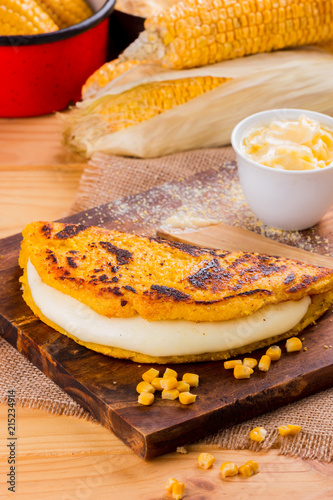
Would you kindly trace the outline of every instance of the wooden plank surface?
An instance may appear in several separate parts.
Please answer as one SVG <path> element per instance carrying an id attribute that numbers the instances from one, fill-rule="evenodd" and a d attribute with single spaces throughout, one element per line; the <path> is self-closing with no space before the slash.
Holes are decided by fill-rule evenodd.
<path id="1" fill-rule="evenodd" d="M 15 168 L 0 166 L 0 237 L 4 237 L 15 232 L 21 231 L 24 226 L 31 221 L 40 219 L 47 220 L 53 220 L 67 215 L 75 195 L 83 168 L 82 164 L 71 164 L 67 165 L 43 165 L 31 167 L 27 170 L 23 165 Z"/>
<path id="2" fill-rule="evenodd" d="M 0 119 L 0 238 L 21 231 L 28 222 L 39 219 L 53 220 L 67 215 L 74 198 L 85 163 L 73 162 L 73 158 L 67 153 L 61 138 L 61 123 L 55 115 L 50 115 L 42 117 L 19 119 Z"/>
<path id="3" fill-rule="evenodd" d="M 62 124 L 55 114 L 40 117 L 8 119 L 0 118 L 0 166 L 2 166 L 14 168 L 18 166 L 26 166 L 63 164 L 72 162 L 72 159 L 64 147 L 62 141 Z"/>
<path id="4" fill-rule="evenodd" d="M 308 350 L 305 363 L 301 355 L 293 356 L 293 364 L 286 356 L 266 374 L 260 373 L 248 380 L 235 382 L 232 374 L 223 369 L 223 363 L 213 362 L 187 365 L 176 369 L 181 373 L 194 371 L 201 376 L 201 385 L 197 390 L 198 398 L 196 404 L 186 408 L 180 406 L 178 402 L 157 401 L 152 407 L 144 408 L 137 404 L 135 386 L 145 368 L 138 369 L 137 365 L 131 362 L 109 358 L 88 350 L 56 332 L 31 316 L 31 312 L 22 299 L 18 278 L 20 271 L 17 266 L 17 261 L 20 236 L 15 236 L 0 242 L 0 254 L 5 255 L 0 264 L 1 271 L 0 311 L 2 318 L 1 324 L 4 337 L 93 414 L 104 425 L 112 430 L 141 456 L 148 458 L 170 451 L 177 446 L 191 441 L 233 423 L 242 421 L 331 386 L 333 382 L 333 369 L 331 351 L 323 346 L 331 343 L 332 327 L 332 312 L 327 313 L 319 322 L 317 326 L 308 328 L 304 333 Z M 142 232 L 142 218 L 156 211 L 154 218 L 148 218 L 144 230 L 147 234 L 153 234 L 159 223 L 158 217 L 163 217 L 168 210 L 175 210 L 179 199 L 184 200 L 184 195 L 193 201 L 200 199 L 202 190 L 208 190 L 214 196 L 212 187 L 218 183 L 218 179 L 233 174 L 224 166 L 195 175 L 184 181 L 171 183 L 108 205 L 70 217 L 67 221 L 100 225 L 111 228 L 116 227 L 126 231 Z M 222 203 L 220 195 L 216 193 L 215 203 Z M 260 350 L 254 354 L 259 359 L 265 350 Z M 157 213 L 156 200 L 160 200 Z M 196 189 L 199 182 L 201 190 Z"/>
<path id="5" fill-rule="evenodd" d="M 173 476 L 187 481 L 188 469 L 184 464 L 190 456 L 170 453 L 148 462 L 143 461 L 114 435 L 100 425 L 69 417 L 50 415 L 40 410 L 18 407 L 19 447 L 18 457 L 20 469 L 17 477 L 21 492 L 15 497 L 25 500 L 53 500 L 115 498 L 159 500 L 166 498 L 163 489 L 164 479 Z M 220 498 L 231 498 L 249 500 L 257 496 L 274 500 L 293 498 L 297 500 L 313 500 L 333 497 L 333 463 L 322 464 L 315 460 L 303 460 L 293 457 L 278 456 L 278 450 L 271 450 L 267 453 L 254 453 L 247 450 L 213 450 L 217 459 L 216 467 L 210 477 L 212 484 L 207 484 L 207 475 L 199 476 L 201 487 L 196 487 L 198 475 L 205 472 L 193 467 L 193 461 L 189 461 L 194 482 L 186 483 L 187 497 L 192 500 L 204 500 Z M 32 192 L 33 186 L 25 189 L 23 181 L 21 193 L 25 201 L 20 205 L 13 204 L 9 198 L 0 205 L 0 214 L 7 213 L 5 230 L 1 220 L 0 237 L 13 234 L 22 229 L 26 223 L 25 210 L 30 209 L 33 216 L 31 220 L 42 219 L 41 209 L 53 199 L 54 219 L 62 217 L 63 207 L 58 195 L 62 192 L 68 193 L 69 205 L 74 198 L 76 188 L 69 181 L 68 176 L 64 175 L 61 182 L 55 184 L 52 176 L 47 177 L 35 192 L 36 200 Z M 219 462 L 233 460 L 239 465 L 250 459 L 257 459 L 263 471 L 256 476 L 243 480 L 232 478 L 222 484 L 217 471 Z M 0 473 L 2 478 L 8 473 L 7 452 L 2 438 L 0 450 Z M 5 193 L 9 195 L 17 184 L 34 169 L 26 164 L 19 172 L 13 183 Z M 0 436 L 5 437 L 7 426 L 7 407 L 0 404 Z M 16 167 L 24 164 L 25 158 L 15 154 L 16 159 L 4 163 L 6 171 L 15 171 Z M 12 150 L 20 149 L 22 135 L 19 124 L 17 131 L 13 126 Z M 36 140 L 39 145 L 40 139 L 37 135 L 27 153 L 36 165 Z M 200 451 L 211 451 L 211 447 L 200 448 L 190 444 L 189 450 L 194 461 Z M 0 481 L 0 498 L 13 498 L 13 494 L 8 492 L 5 483 Z M 46 151 L 52 151 L 53 137 L 51 132 L 44 141 Z M 46 154 L 39 164 L 58 163 L 51 154 Z M 109 470 L 102 470 L 101 464 L 105 459 L 110 466 Z M 327 222 L 324 233 L 333 225 L 331 217 Z M 7 126 L 7 121 L 0 120 L 0 126 Z M 55 467 L 55 463 L 61 463 L 62 469 Z M 316 232 L 320 234 L 321 229 L 317 227 Z M 4 194 L 1 190 L 0 203 Z M 0 169 L 0 181 L 3 174 Z"/>
<path id="6" fill-rule="evenodd" d="M 249 500 L 255 498 L 278 500 L 282 498 L 302 500 L 330 499 L 333 494 L 333 464 L 324 464 L 314 461 L 278 455 L 278 450 L 254 453 L 248 450 L 221 450 L 212 445 L 188 445 L 188 454 L 171 453 L 150 461 L 144 461 L 99 424 L 72 417 L 50 415 L 40 410 L 17 407 L 17 419 L 18 425 L 16 494 L 8 492 L 4 482 L 0 481 L 0 499 L 17 498 L 21 500 L 89 500 L 96 499 L 157 500 L 170 499 L 163 486 L 169 477 L 174 477 L 186 484 L 186 495 L 183 500 L 213 500 L 222 499 Z M 235 477 L 222 480 L 219 474 L 220 465 L 226 461 L 233 461 L 240 465 L 251 459 L 256 459 L 260 467 L 260 473 L 250 478 Z M 200 470 L 197 465 L 197 457 L 201 451 L 210 452 L 215 456 L 216 462 L 211 470 Z M 8 471 L 8 453 L 5 446 L 0 446 L 0 477 L 4 478 Z M 7 408 L 0 404 L 0 433 L 4 435 L 7 428 Z"/>

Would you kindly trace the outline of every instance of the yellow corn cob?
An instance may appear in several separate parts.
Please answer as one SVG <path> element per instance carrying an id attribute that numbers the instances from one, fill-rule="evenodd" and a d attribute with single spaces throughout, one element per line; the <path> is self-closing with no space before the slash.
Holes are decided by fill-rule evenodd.
<path id="1" fill-rule="evenodd" d="M 36 0 L 39 5 L 61 29 L 71 26 L 78 23 L 91 16 L 93 12 L 86 2 L 83 0 Z"/>
<path id="2" fill-rule="evenodd" d="M 42 9 L 35 0 L 3 0 L 2 5 L 0 5 L 0 35 L 3 36 L 26 35 L 37 34 L 55 31 L 59 29 L 56 23 Z"/>
<path id="3" fill-rule="evenodd" d="M 80 149 L 80 139 L 82 134 L 93 140 L 106 134 L 115 132 L 140 123 L 186 102 L 207 92 L 223 84 L 228 79 L 207 76 L 201 77 L 186 78 L 170 81 L 148 83 L 133 88 L 118 95 L 108 95 L 98 98 L 86 107 L 82 109 L 77 108 L 70 116 L 71 124 L 65 132 L 65 140 L 67 140 L 78 149 Z"/>
<path id="4" fill-rule="evenodd" d="M 292 46 L 320 43 L 333 39 L 333 0 L 256 0 L 186 0 L 146 20 L 145 29 L 135 41 L 121 54 L 121 59 L 151 59 L 158 60 L 166 67 L 178 69 L 201 66 L 260 52 L 268 52 Z"/>
<path id="5" fill-rule="evenodd" d="M 140 61 L 135 60 L 131 61 L 120 62 L 119 59 L 115 59 L 104 64 L 89 77 L 85 83 L 82 88 L 82 99 L 92 98 L 96 96 L 99 91 L 103 88 L 109 83 L 114 80 L 133 67 L 144 64 L 148 62 L 144 60 Z"/>

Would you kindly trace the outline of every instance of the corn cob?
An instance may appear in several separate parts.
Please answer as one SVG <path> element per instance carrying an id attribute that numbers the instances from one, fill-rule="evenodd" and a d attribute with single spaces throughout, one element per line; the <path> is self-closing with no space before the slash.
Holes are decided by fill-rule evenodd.
<path id="1" fill-rule="evenodd" d="M 71 26 L 80 22 L 89 17 L 93 14 L 92 10 L 84 0 L 37 0 L 37 2 L 40 6 L 59 27 L 61 29 Z"/>
<path id="2" fill-rule="evenodd" d="M 267 52 L 293 46 L 322 43 L 333 39 L 333 0 L 190 0 L 186 0 L 157 15 L 147 19 L 145 23 L 145 29 L 136 41 L 127 48 L 121 56 L 121 60 L 134 59 L 152 59 L 160 61 L 165 67 L 178 69 L 195 67 L 212 64 L 225 60 L 261 52 Z"/>
<path id="3" fill-rule="evenodd" d="M 133 67 L 141 64 L 145 64 L 147 61 L 144 60 L 140 61 L 126 61 L 121 63 L 119 59 L 115 59 L 104 64 L 89 77 L 85 83 L 82 88 L 82 99 L 94 98 L 100 90 L 106 86 L 109 83 Z"/>
<path id="4" fill-rule="evenodd" d="M 55 31 L 59 29 L 56 23 L 42 9 L 35 0 L 4 0 L 0 6 L 0 36 L 29 35 Z"/>
<path id="5" fill-rule="evenodd" d="M 84 135 L 90 139 L 95 139 L 105 134 L 112 133 L 140 123 L 182 104 L 215 88 L 226 82 L 227 78 L 221 78 L 206 76 L 179 79 L 171 81 L 155 82 L 140 85 L 118 95 L 106 95 L 95 100 L 86 107 L 76 109 L 70 116 L 73 125 L 65 132 L 65 139 L 76 147 L 80 149 L 80 136 Z"/>

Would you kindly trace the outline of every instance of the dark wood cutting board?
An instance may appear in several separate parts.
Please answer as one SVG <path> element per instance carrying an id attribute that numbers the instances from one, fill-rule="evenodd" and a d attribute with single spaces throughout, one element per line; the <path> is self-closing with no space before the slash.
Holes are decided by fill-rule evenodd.
<path id="1" fill-rule="evenodd" d="M 231 372 L 223 369 L 223 362 L 214 362 L 173 366 L 180 375 L 188 371 L 200 374 L 200 386 L 194 390 L 198 397 L 195 405 L 183 406 L 177 401 L 162 401 L 158 396 L 151 407 L 138 406 L 135 388 L 147 366 L 110 358 L 86 349 L 40 322 L 32 313 L 22 299 L 18 280 L 21 273 L 17 263 L 21 235 L 16 235 L 0 241 L 0 333 L 16 348 L 90 412 L 94 417 L 118 436 L 143 458 L 151 458 L 226 427 L 264 413 L 333 385 L 333 349 L 323 347 L 332 345 L 333 321 L 332 310 L 325 314 L 317 324 L 301 333 L 308 351 L 294 354 L 284 354 L 279 362 L 273 363 L 268 373 L 257 372 L 248 380 L 235 380 Z M 240 217 L 257 232 L 265 230 L 250 213 L 238 193 L 235 201 L 238 183 L 234 164 L 199 173 L 187 180 L 167 184 L 143 193 L 69 217 L 66 221 L 96 225 L 149 235 L 154 234 L 168 216 L 180 210 L 205 214 L 210 217 L 220 217 L 225 223 L 241 225 Z M 332 250 L 333 210 L 315 228 L 295 235 L 272 232 L 269 236 L 306 249 L 311 242 L 313 250 L 323 254 Z M 254 232 L 244 232 L 245 241 L 251 241 Z M 253 353 L 258 360 L 263 350 Z M 191 241 L 191 237 L 185 234 L 185 239 Z"/>

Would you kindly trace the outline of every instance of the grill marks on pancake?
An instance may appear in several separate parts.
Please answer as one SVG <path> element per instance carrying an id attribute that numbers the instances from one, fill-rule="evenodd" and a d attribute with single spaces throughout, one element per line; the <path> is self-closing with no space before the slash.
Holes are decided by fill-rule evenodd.
<path id="1" fill-rule="evenodd" d="M 295 293 L 303 289 L 308 288 L 311 284 L 316 282 L 319 278 L 319 276 L 311 276 L 307 274 L 305 274 L 302 278 L 301 282 L 297 283 L 297 284 L 292 286 L 288 289 L 285 291 L 288 293 Z"/>
<path id="2" fill-rule="evenodd" d="M 197 300 L 193 302 L 196 304 L 204 304 L 208 305 L 210 304 L 219 303 L 233 299 L 237 297 L 247 297 L 253 295 L 273 295 L 273 292 L 269 290 L 265 289 L 261 289 L 257 288 L 259 289 L 255 289 L 242 292 L 238 294 L 231 295 L 225 296 L 219 299 L 207 301 L 201 300 L 202 301 Z"/>
<path id="3" fill-rule="evenodd" d="M 169 246 L 169 247 L 177 249 L 184 253 L 195 257 L 203 255 L 210 255 L 216 257 L 224 257 L 231 252 L 223 252 L 217 251 L 212 249 L 200 247 L 193 245 L 157 238 L 150 237 L 149 240 L 154 241 L 165 246 Z"/>
<path id="4" fill-rule="evenodd" d="M 214 258 L 198 271 L 192 275 L 187 278 L 192 285 L 197 288 L 207 290 L 207 285 L 212 284 L 212 291 L 216 291 L 220 289 L 222 284 L 231 279 L 232 273 L 224 269 L 216 258 Z"/>
<path id="5" fill-rule="evenodd" d="M 109 286 L 107 287 L 103 287 L 99 289 L 98 294 L 99 296 L 103 296 L 105 294 L 111 294 L 116 296 L 119 297 L 123 296 L 123 293 L 120 288 L 116 286 L 114 287 Z"/>
<path id="6" fill-rule="evenodd" d="M 52 231 L 52 225 L 50 224 L 46 224 L 42 226 L 41 230 L 45 237 L 49 239 L 51 237 Z"/>
<path id="7" fill-rule="evenodd" d="M 174 288 L 165 286 L 157 285 L 151 285 L 151 290 L 154 292 L 145 291 L 144 294 L 148 294 L 153 295 L 157 299 L 161 299 L 165 298 L 172 299 L 177 302 L 182 301 L 189 301 L 191 298 L 191 296 L 181 291 Z M 155 294 L 153 293 L 156 292 Z"/>
<path id="8" fill-rule="evenodd" d="M 50 249 L 46 249 L 46 253 L 49 255 L 46 257 L 46 260 L 49 260 L 53 262 L 51 263 L 57 264 L 58 262 L 57 258 L 54 252 Z"/>
<path id="9" fill-rule="evenodd" d="M 107 241 L 100 241 L 99 244 L 102 248 L 115 255 L 118 265 L 124 265 L 128 264 L 131 260 L 133 255 L 131 252 L 126 249 L 123 249 L 116 246 Z"/>
<path id="10" fill-rule="evenodd" d="M 312 276 L 313 271 L 300 263 L 300 268 L 288 264 L 284 259 L 252 253 L 239 253 L 226 252 L 152 238 L 136 238 L 132 241 L 128 236 L 106 231 L 99 228 L 90 228 L 82 236 L 71 242 L 70 238 L 87 228 L 82 225 L 56 225 L 48 223 L 40 226 L 38 237 L 43 233 L 45 262 L 53 276 L 72 288 L 84 289 L 98 300 L 110 301 L 118 312 L 122 309 L 134 311 L 142 307 L 142 311 L 148 311 L 148 317 L 159 316 L 159 307 L 162 311 L 174 308 L 179 304 L 179 316 L 182 317 L 182 310 L 191 311 L 200 310 L 194 306 L 202 305 L 217 311 L 230 306 L 246 303 L 249 309 L 259 303 L 272 302 L 271 296 L 279 292 L 283 300 L 296 299 L 297 294 L 322 277 L 327 271 L 320 272 L 317 267 L 316 275 Z M 195 320 L 200 321 L 200 315 L 196 314 Z"/>
<path id="11" fill-rule="evenodd" d="M 268 277 L 277 273 L 279 274 L 284 272 L 286 268 L 286 264 L 277 265 L 279 261 L 270 262 L 269 256 L 263 256 L 246 253 L 231 262 L 225 262 L 226 266 L 222 267 L 220 262 L 216 257 L 209 261 L 204 260 L 204 266 L 195 273 L 187 277 L 191 285 L 198 289 L 204 290 L 208 290 L 213 293 L 223 290 L 228 290 L 235 292 L 251 285 L 264 277 Z M 235 294 L 226 296 L 226 298 L 236 297 Z M 263 291 L 259 287 L 255 291 Z"/>
<path id="12" fill-rule="evenodd" d="M 293 281 L 295 280 L 295 275 L 293 271 L 292 273 L 291 273 L 285 278 L 284 283 L 285 284 L 289 284 Z"/>
<path id="13" fill-rule="evenodd" d="M 87 226 L 80 224 L 76 225 L 72 224 L 67 224 L 64 229 L 54 235 L 54 238 L 62 240 L 74 237 L 75 236 L 86 229 L 87 229 Z"/>
<path id="14" fill-rule="evenodd" d="M 71 268 L 77 268 L 78 266 L 78 265 L 75 261 L 73 257 L 68 257 L 67 255 L 66 259 L 68 264 Z"/>

